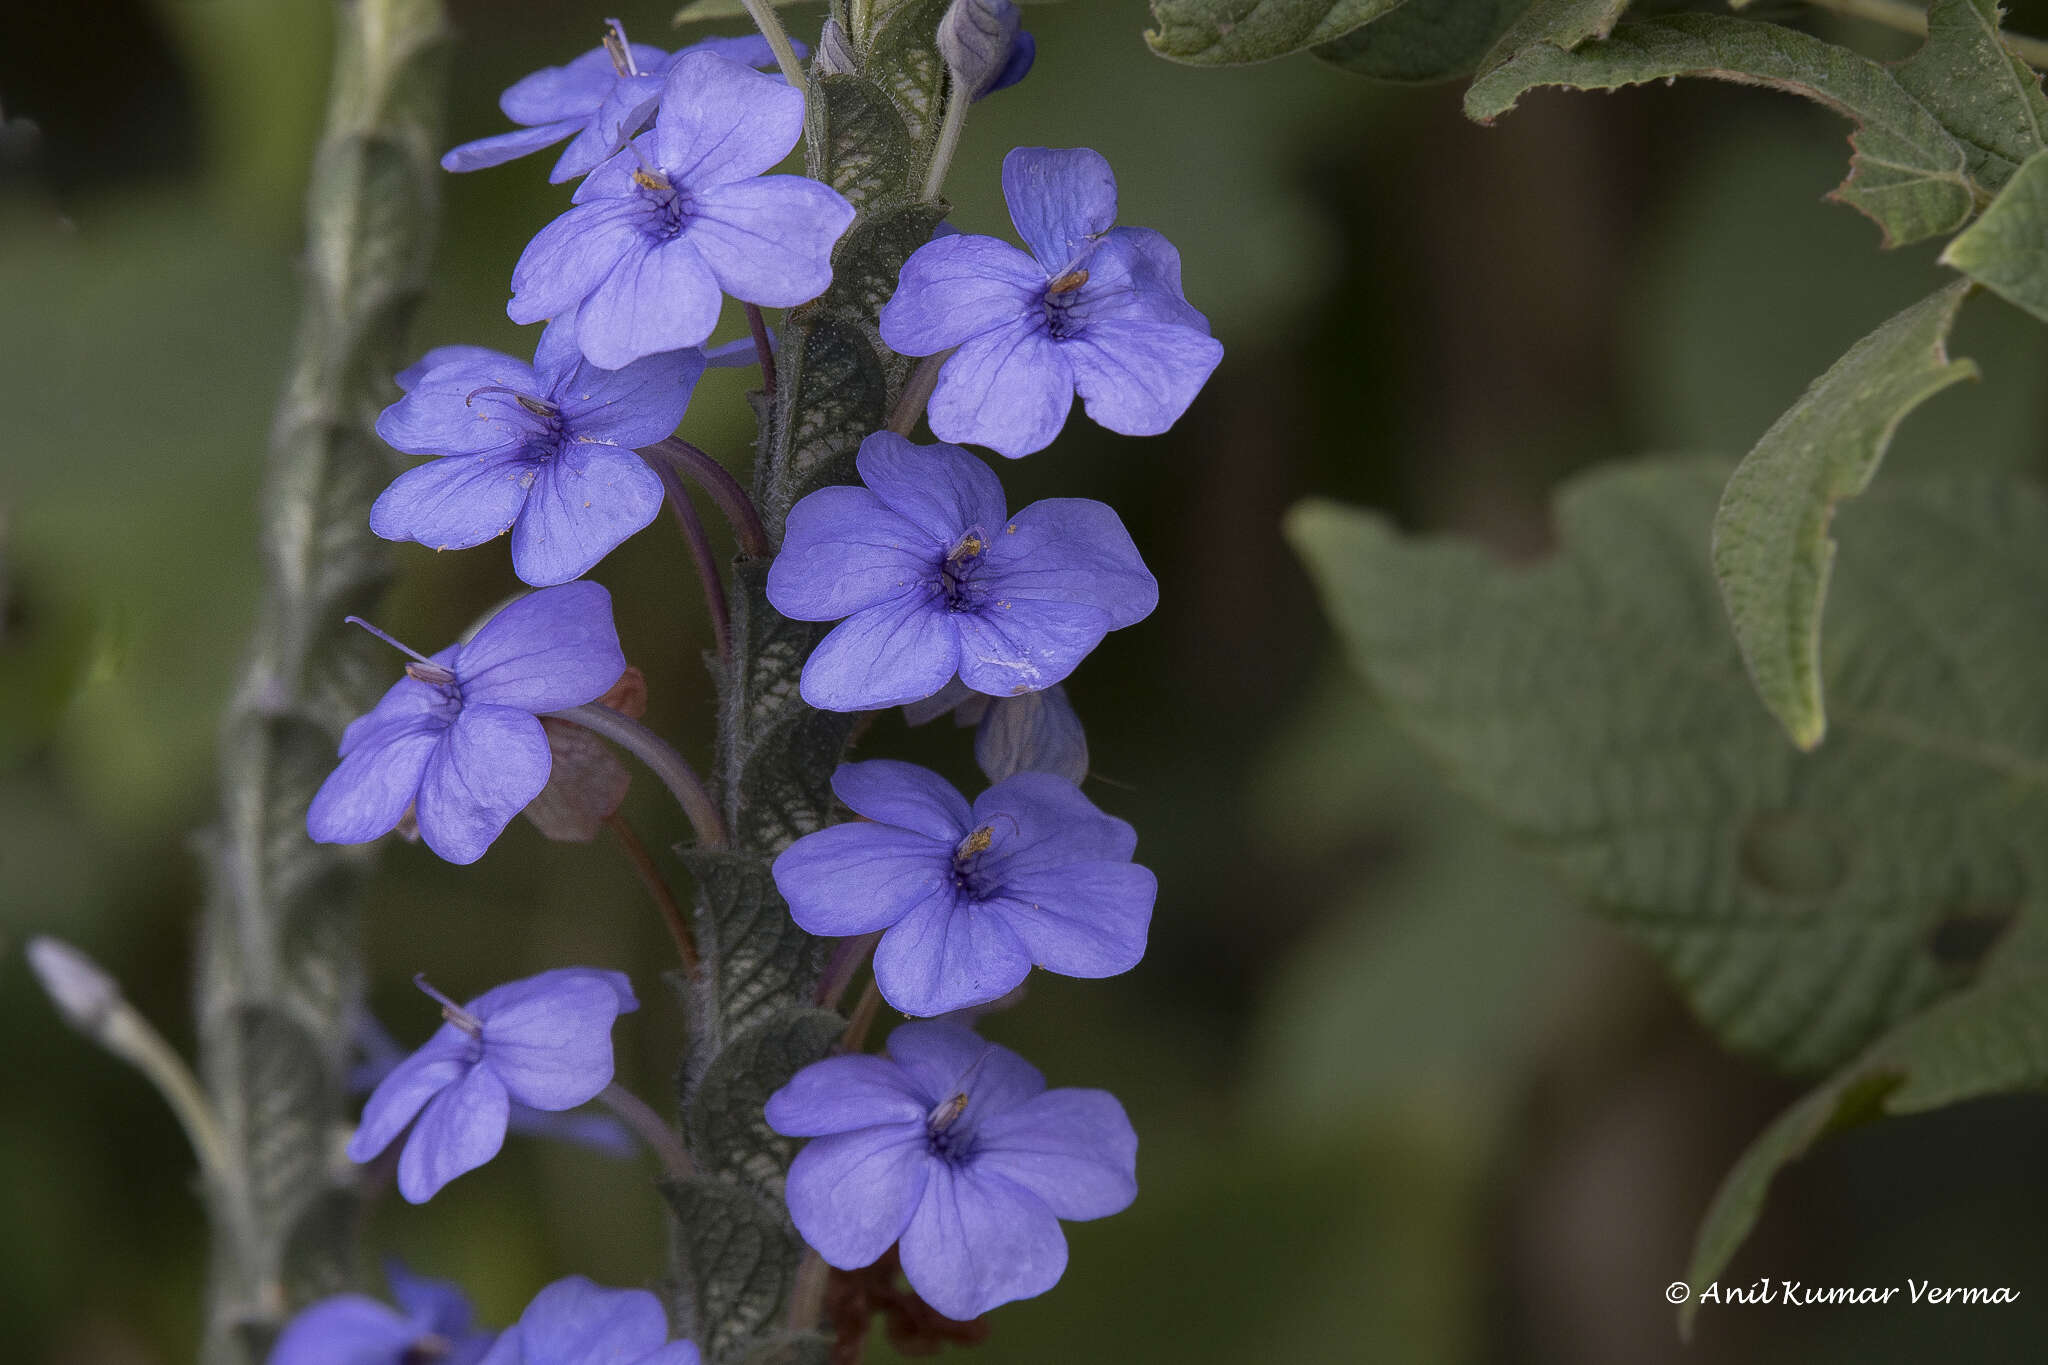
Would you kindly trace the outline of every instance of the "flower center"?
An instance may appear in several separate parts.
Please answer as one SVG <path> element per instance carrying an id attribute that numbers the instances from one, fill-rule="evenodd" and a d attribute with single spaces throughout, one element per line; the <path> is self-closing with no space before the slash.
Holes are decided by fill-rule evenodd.
<path id="1" fill-rule="evenodd" d="M 968 834 L 957 843 L 953 853 L 952 864 L 954 884 L 959 891 L 973 899 L 984 899 L 993 889 L 992 881 L 981 865 L 993 844 L 994 825 L 984 825 Z"/>
<path id="2" fill-rule="evenodd" d="M 1078 333 L 1085 321 L 1085 316 L 1077 306 L 1080 302 L 1082 287 L 1089 281 L 1089 271 L 1084 268 L 1070 269 L 1049 283 L 1042 305 L 1048 330 L 1053 339 L 1064 340 Z"/>
<path id="3" fill-rule="evenodd" d="M 939 590 L 949 611 L 957 612 L 975 609 L 982 594 L 975 580 L 977 570 L 988 549 L 988 540 L 980 529 L 967 531 L 948 552 L 939 567 Z"/>
<path id="4" fill-rule="evenodd" d="M 688 192 L 678 187 L 657 167 L 644 164 L 632 173 L 632 179 L 651 211 L 641 227 L 646 236 L 659 240 L 672 239 L 684 230 L 694 216 L 694 199 Z"/>
<path id="5" fill-rule="evenodd" d="M 447 1358 L 452 1353 L 452 1343 L 445 1337 L 433 1333 L 429 1333 L 420 1337 L 406 1347 L 400 1357 L 400 1365 L 432 1365 Z"/>
<path id="6" fill-rule="evenodd" d="M 954 1163 L 963 1161 L 973 1152 L 972 1130 L 956 1125 L 967 1109 L 970 1097 L 966 1091 L 959 1091 L 929 1111 L 926 1122 L 928 1152 L 935 1157 Z"/>

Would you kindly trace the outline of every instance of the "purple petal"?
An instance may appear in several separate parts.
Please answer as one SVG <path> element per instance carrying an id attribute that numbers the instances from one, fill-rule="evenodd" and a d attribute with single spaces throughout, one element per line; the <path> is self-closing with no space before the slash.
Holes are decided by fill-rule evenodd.
<path id="1" fill-rule="evenodd" d="M 560 408 L 565 433 L 580 440 L 632 447 L 648 446 L 671 435 L 687 410 L 693 389 L 705 370 L 705 354 L 694 347 L 653 355 L 614 371 L 583 362 L 580 354 L 566 372 L 547 374 L 548 394 Z"/>
<path id="2" fill-rule="evenodd" d="M 805 102 L 804 92 L 713 52 L 701 49 L 682 52 L 669 69 L 656 128 L 659 166 L 674 180 L 696 194 L 709 187 L 762 174 L 790 153 L 802 132 Z"/>
<path id="3" fill-rule="evenodd" d="M 814 1137 L 845 1133 L 881 1125 L 907 1125 L 921 1132 L 932 1102 L 917 1091 L 902 1069 L 887 1058 L 865 1054 L 830 1057 L 809 1065 L 767 1099 L 764 1115 L 772 1129 L 788 1137 Z"/>
<path id="4" fill-rule="evenodd" d="M 386 1305 L 364 1295 L 350 1293 L 329 1297 L 310 1305 L 289 1321 L 273 1345 L 265 1365 L 375 1365 L 402 1360 L 423 1334 L 418 1326 Z"/>
<path id="5" fill-rule="evenodd" d="M 529 458 L 516 454 L 460 455 L 437 459 L 401 474 L 376 500 L 369 515 L 372 532 L 385 539 L 413 541 L 437 550 L 464 549 L 481 545 L 509 531 L 527 501 L 536 466 Z"/>
<path id="6" fill-rule="evenodd" d="M 1178 323 L 1206 334 L 1210 331 L 1206 317 L 1186 302 L 1181 283 L 1181 265 L 1179 253 L 1162 234 L 1147 228 L 1121 227 L 1111 230 L 1088 260 L 1089 280 L 1082 287 L 1077 309 L 1089 318 L 1133 318 Z"/>
<path id="7" fill-rule="evenodd" d="M 604 694 L 626 669 L 619 646 L 610 595 L 599 583 L 579 582 L 539 590 L 502 608 L 461 650 L 457 667 L 467 705 L 508 706 L 539 714 L 587 703 Z"/>
<path id="8" fill-rule="evenodd" d="M 1001 598 L 1084 603 L 1102 608 L 1110 617 L 1112 628 L 1123 628 L 1144 619 L 1156 607 L 1159 589 L 1117 513 L 1104 503 L 1087 499 L 1060 498 L 1043 500 L 1024 508 L 989 545 L 983 566 L 984 582 Z"/>
<path id="9" fill-rule="evenodd" d="M 477 1010 L 483 1021 L 484 1062 L 500 1079 L 513 1098 L 532 1108 L 553 1111 L 573 1108 L 598 1096 L 612 1080 L 615 1065 L 610 1031 L 621 1007 L 616 988 L 598 972 L 552 972 L 499 990 L 506 993 L 493 1002 L 477 1001 Z"/>
<path id="10" fill-rule="evenodd" d="M 807 703 L 822 710 L 851 711 L 878 709 L 918 700 L 938 690 L 957 670 L 959 651 L 956 631 L 947 611 L 924 594 L 916 593 L 857 612 L 831 631 L 807 659 L 800 681 L 800 693 Z"/>
<path id="11" fill-rule="evenodd" d="M 1048 281 L 1044 271 L 1029 255 L 996 238 L 961 234 L 939 238 L 918 248 L 903 265 L 896 292 L 879 313 L 882 340 L 901 355 L 931 355 L 1040 309 Z"/>
<path id="12" fill-rule="evenodd" d="M 344 730 L 338 752 L 344 758 L 362 746 L 396 737 L 399 733 L 415 730 L 433 719 L 435 726 L 444 726 L 453 713 L 446 696 L 441 690 L 415 680 L 408 675 L 399 679 L 385 694 L 373 709 L 351 722 Z M 452 668 L 459 646 L 450 646 L 429 657 L 433 662 Z"/>
<path id="13" fill-rule="evenodd" d="M 1027 952 L 1002 915 L 980 907 L 960 896 L 933 896 L 920 904 L 882 935 L 874 956 L 874 977 L 885 1000 L 905 1014 L 928 1017 L 996 999 L 1021 983 L 1032 966 Z"/>
<path id="14" fill-rule="evenodd" d="M 982 698 L 986 708 L 976 732 L 975 749 L 977 763 L 992 782 L 999 782 L 1021 771 L 1050 772 L 1078 785 L 1088 774 L 1089 758 L 1084 729 L 1062 686 L 1057 685 L 1043 690 L 1001 699 Z"/>
<path id="15" fill-rule="evenodd" d="M 707 51 L 749 67 L 766 70 L 775 67 L 777 63 L 773 50 L 764 37 L 757 33 L 740 36 L 715 36 L 703 39 L 679 51 L 676 55 L 675 60 L 690 52 Z M 807 55 L 805 44 L 792 40 L 792 48 L 800 59 Z"/>
<path id="16" fill-rule="evenodd" d="M 1008 59 L 993 83 L 979 98 L 984 98 L 1018 83 L 1027 75 L 1035 62 L 1036 48 L 1035 38 L 1030 32 L 1021 30 L 1015 35 Z"/>
<path id="17" fill-rule="evenodd" d="M 636 1365 L 668 1341 L 668 1322 L 658 1299 L 648 1291 L 604 1288 L 582 1276 L 572 1276 L 552 1283 L 537 1294 L 520 1316 L 518 1327 L 526 1365 Z"/>
<path id="18" fill-rule="evenodd" d="M 415 1275 L 396 1259 L 386 1259 L 384 1269 L 392 1299 L 404 1313 L 433 1333 L 451 1341 L 470 1337 L 475 1331 L 474 1311 L 465 1293 L 452 1281 Z"/>
<path id="19" fill-rule="evenodd" d="M 606 96 L 588 120 L 575 143 L 567 149 L 549 177 L 552 183 L 561 183 L 589 171 L 616 154 L 628 140 L 641 132 L 655 115 L 662 95 L 663 77 L 657 72 L 645 72 L 637 76 L 617 77 Z"/>
<path id="20" fill-rule="evenodd" d="M 577 337 L 584 354 L 600 367 L 617 370 L 647 356 L 701 345 L 715 327 L 723 304 L 717 280 L 695 245 L 692 233 L 657 243 L 636 233 L 636 242 L 619 257 L 614 268 L 595 285 L 577 312 Z"/>
<path id="21" fill-rule="evenodd" d="M 1081 332 L 1066 342 L 1076 388 L 1091 419 L 1110 430 L 1136 436 L 1161 434 L 1184 413 L 1222 358 L 1222 345 L 1202 332 L 1173 323 L 1138 319 L 1091 320 Z"/>
<path id="22" fill-rule="evenodd" d="M 552 969 L 492 988 L 467 1003 L 464 1009 L 481 1019 L 487 1018 L 501 1009 L 519 1006 L 537 997 L 546 995 L 565 983 L 596 981 L 612 991 L 616 1002 L 615 1014 L 629 1013 L 638 1009 L 639 1003 L 627 975 L 615 970 L 579 966 Z"/>
<path id="23" fill-rule="evenodd" d="M 1157 894 L 1157 879 L 1148 869 L 1126 861 L 1090 861 L 1006 878 L 1000 894 L 985 903 L 990 911 L 1001 915 L 1038 967 L 1064 976 L 1093 979 L 1118 975 L 1136 966 L 1145 953 L 1147 932 Z"/>
<path id="24" fill-rule="evenodd" d="M 583 117 L 594 111 L 618 78 L 609 53 L 602 46 L 586 51 L 565 65 L 544 68 L 520 79 L 504 91 L 499 100 L 500 110 L 515 123 L 528 124 Z M 644 65 L 651 59 L 655 64 L 666 60 L 666 52 L 637 43 L 633 47 L 635 61 Z"/>
<path id="25" fill-rule="evenodd" d="M 917 1211 L 901 1238 L 901 1260 L 906 1277 L 925 1302 L 949 1318 L 968 1321 L 1001 1304 L 1043 1293 L 1058 1281 L 1067 1263 L 1067 1247 L 1055 1216 L 1041 1199 L 1000 1176 L 973 1168 L 936 1165 Z"/>
<path id="26" fill-rule="evenodd" d="M 1138 1139 L 1122 1107 L 1113 1096 L 1101 1090 L 1064 1088 L 1047 1091 L 1000 1115 L 992 1117 L 977 1127 L 976 1168 L 998 1174 L 1040 1198 L 1059 1219 L 1079 1220 L 1104 1217 L 1126 1209 L 1136 1196 L 1135 1162 Z"/>
<path id="27" fill-rule="evenodd" d="M 957 790 L 939 775 L 917 765 L 894 760 L 871 760 L 839 765 L 832 778 L 833 791 L 850 809 L 871 821 L 915 831 L 943 843 L 950 858 L 951 846 L 970 831 L 970 807 Z"/>
<path id="28" fill-rule="evenodd" d="M 831 187 L 800 176 L 781 175 L 710 186 L 696 192 L 694 212 L 684 234 L 706 261 L 722 289 L 736 298 L 763 306 L 791 307 L 818 297 L 831 282 L 830 251 L 855 216 L 852 206 Z"/>
<path id="29" fill-rule="evenodd" d="M 937 902 L 943 910 L 951 908 L 956 896 L 952 883 L 950 846 L 913 831 L 851 821 L 814 832 L 795 841 L 776 858 L 771 872 L 796 924 L 811 934 L 836 937 L 856 936 L 892 926 L 928 903 Z"/>
<path id="30" fill-rule="evenodd" d="M 541 395 L 532 367 L 508 355 L 479 347 L 449 347 L 430 352 L 425 361 L 398 376 L 407 395 L 381 412 L 376 425 L 378 436 L 395 449 L 414 455 L 468 455 L 516 453 L 545 433 L 544 421 L 518 403 L 515 394 Z"/>
<path id="31" fill-rule="evenodd" d="M 467 1074 L 475 1054 L 470 1038 L 451 1024 L 444 1024 L 421 1048 L 397 1064 L 378 1085 L 365 1104 L 361 1121 L 346 1150 L 351 1161 L 366 1162 L 381 1153 L 413 1120 L 432 1097 Z"/>
<path id="32" fill-rule="evenodd" d="M 348 844 L 369 842 L 394 828 L 414 800 L 448 729 L 442 721 L 422 720 L 415 728 L 386 728 L 353 748 L 315 794 L 306 817 L 306 830 L 314 842 Z"/>
<path id="33" fill-rule="evenodd" d="M 927 1153 L 923 1117 L 920 1112 L 914 1120 L 813 1139 L 795 1158 L 788 1173 L 785 1196 L 791 1217 L 803 1239 L 829 1264 L 842 1269 L 856 1269 L 873 1263 L 901 1237 L 912 1221 L 938 1162 Z"/>
<path id="34" fill-rule="evenodd" d="M 513 297 L 506 312 L 515 323 L 534 323 L 570 313 L 598 288 L 627 255 L 646 252 L 648 239 L 643 228 L 661 210 L 636 196 L 601 199 L 574 207 L 543 228 L 525 247 L 512 274 Z"/>
<path id="35" fill-rule="evenodd" d="M 886 1046 L 889 1054 L 934 1105 L 957 1093 L 968 1092 L 971 1121 L 977 1125 L 996 1114 L 1004 1113 L 1047 1089 L 1043 1075 L 1015 1052 L 982 1039 L 968 1028 L 952 1021 L 921 1021 L 903 1024 L 892 1030 Z"/>
<path id="36" fill-rule="evenodd" d="M 401 371 L 394 378 L 394 382 L 402 391 L 409 392 L 432 371 L 446 365 L 459 364 L 468 365 L 505 363 L 515 366 L 519 364 L 514 358 L 487 347 L 464 344 L 433 347 L 412 365 Z"/>
<path id="37" fill-rule="evenodd" d="M 1009 696 L 1048 687 L 1064 680 L 1108 632 L 1112 619 L 1106 611 L 1089 603 L 998 598 L 973 613 L 961 612 L 953 618 L 959 637 L 958 670 L 963 683 L 990 696 Z"/>
<path id="38" fill-rule="evenodd" d="M 1004 880 L 1075 863 L 1101 860 L 1128 861 L 1136 851 L 1136 833 L 1130 824 L 1101 812 L 1074 786 L 1045 773 L 1020 773 L 989 788 L 976 798 L 971 819 L 975 825 L 994 825 L 999 839 L 982 863 L 985 871 Z"/>
<path id="39" fill-rule="evenodd" d="M 445 171 L 461 173 L 494 167 L 533 153 L 575 135 L 583 126 L 581 119 L 565 119 L 522 128 L 460 144 L 443 154 L 439 163 Z"/>
<path id="40" fill-rule="evenodd" d="M 438 1093 L 427 1103 L 405 1145 L 398 1165 L 398 1187 L 404 1199 L 413 1204 L 424 1203 L 455 1177 L 486 1164 L 503 1146 L 509 1102 L 506 1089 L 486 1065 L 471 1068 L 461 1080 Z"/>
<path id="41" fill-rule="evenodd" d="M 515 571 L 523 581 L 540 586 L 566 583 L 582 576 L 620 544 L 653 521 L 661 510 L 665 492 L 659 478 L 636 452 L 616 446 L 570 442 L 553 461 L 542 464 L 513 530 L 511 550 Z"/>
<path id="42" fill-rule="evenodd" d="M 984 461 L 955 445 L 919 446 L 892 431 L 872 434 L 862 442 L 856 462 L 861 479 L 888 508 L 913 522 L 943 554 L 972 530 L 997 540 L 1007 518 L 1007 505 L 1000 481 Z"/>
<path id="43" fill-rule="evenodd" d="M 1048 337 L 1041 319 L 1031 318 L 968 339 L 945 363 L 927 410 L 932 432 L 946 442 L 983 444 L 1012 459 L 1043 449 L 1058 435 L 1072 404 L 1074 379 L 1063 345 Z"/>
<path id="44" fill-rule="evenodd" d="M 1058 149 L 1019 146 L 1005 156 L 1002 171 L 1003 191 L 1014 225 L 1048 276 L 1060 276 L 1092 241 L 1112 229 L 1117 215 L 1117 182 L 1105 158 L 1088 148 Z"/>
<path id="45" fill-rule="evenodd" d="M 800 620 L 836 620 L 909 594 L 924 595 L 923 585 L 936 576 L 936 565 L 945 552 L 906 518 L 886 508 L 869 489 L 836 484 L 808 494 L 789 511 L 783 545 L 770 566 L 766 589 L 769 602 L 783 615 Z"/>
<path id="46" fill-rule="evenodd" d="M 544 730 L 533 714 L 503 706 L 468 704 L 434 750 L 419 788 L 416 812 L 421 837 L 436 854 L 450 862 L 467 865 L 479 859 L 510 822 L 545 786 L 551 762 Z"/>

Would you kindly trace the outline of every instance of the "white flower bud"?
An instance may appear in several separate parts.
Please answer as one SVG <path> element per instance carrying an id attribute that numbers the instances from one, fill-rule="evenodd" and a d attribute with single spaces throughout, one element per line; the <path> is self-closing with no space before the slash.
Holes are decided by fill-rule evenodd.
<path id="1" fill-rule="evenodd" d="M 87 955 L 69 944 L 46 936 L 37 936 L 26 945 L 26 957 L 39 982 L 68 1023 L 96 1039 L 103 1034 L 110 1015 L 123 1000 L 117 983 Z"/>

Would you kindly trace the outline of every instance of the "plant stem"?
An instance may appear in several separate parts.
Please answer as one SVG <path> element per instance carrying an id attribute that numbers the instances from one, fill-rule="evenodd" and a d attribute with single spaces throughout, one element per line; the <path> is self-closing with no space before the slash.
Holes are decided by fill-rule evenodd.
<path id="1" fill-rule="evenodd" d="M 937 140 L 923 183 L 922 198 L 930 202 L 938 199 L 961 135 L 971 98 L 965 83 L 952 77 L 949 73 L 947 98 Z"/>
<path id="2" fill-rule="evenodd" d="M 763 395 L 772 399 L 777 389 L 777 373 L 775 356 L 764 318 L 759 307 L 750 303 L 745 305 L 745 310 L 763 378 Z"/>
<path id="3" fill-rule="evenodd" d="M 605 824 L 613 831 L 660 915 L 675 945 L 685 971 L 694 975 L 699 965 L 699 956 L 692 933 L 677 901 L 650 854 L 627 819 L 617 812 L 605 818 Z"/>
<path id="4" fill-rule="evenodd" d="M 99 1039 L 103 1046 L 139 1069 L 158 1091 L 186 1133 L 209 1185 L 224 1178 L 230 1169 L 229 1149 L 217 1119 L 194 1073 L 138 1010 L 124 1000 L 109 1014 Z"/>
<path id="5" fill-rule="evenodd" d="M 751 497 L 723 465 L 693 444 L 673 436 L 639 451 L 643 458 L 668 461 L 706 492 L 718 506 L 732 528 L 742 552 L 754 557 L 766 557 L 770 551 L 770 543 L 759 513 Z"/>
<path id="6" fill-rule="evenodd" d="M 881 935 L 878 931 L 869 934 L 839 939 L 835 944 L 817 989 L 816 1003 L 825 1008 L 836 1009 L 841 998 L 863 963 L 867 961 Z"/>
<path id="7" fill-rule="evenodd" d="M 1924 37 L 1928 31 L 1927 16 L 1925 9 L 1904 0 L 1806 0 L 1816 7 L 1869 22 L 1901 32 Z M 2004 32 L 1999 35 L 2009 49 L 2029 65 L 2038 69 L 2048 69 L 2048 41 Z"/>
<path id="8" fill-rule="evenodd" d="M 905 437 L 910 435 L 923 413 L 935 388 L 943 365 L 953 352 L 949 349 L 921 359 L 911 374 L 899 399 L 888 420 L 887 429 Z"/>
<path id="9" fill-rule="evenodd" d="M 704 592 L 715 644 L 720 660 L 729 664 L 732 653 L 730 608 L 720 570 L 701 519 L 674 463 L 665 457 L 646 460 L 663 484 L 671 512 L 688 546 Z"/>
<path id="10" fill-rule="evenodd" d="M 727 843 L 727 832 L 715 803 L 692 767 L 662 738 L 633 719 L 597 702 L 549 713 L 553 717 L 582 726 L 632 752 L 663 782 L 689 819 L 703 848 L 723 848 Z"/>
<path id="11" fill-rule="evenodd" d="M 807 89 L 808 82 L 795 54 L 785 29 L 770 0 L 742 0 L 749 14 L 774 53 L 778 65 L 789 84 L 799 90 Z"/>
<path id="12" fill-rule="evenodd" d="M 694 1173 L 694 1167 L 675 1130 L 638 1097 L 613 1080 L 597 1098 L 633 1130 L 659 1159 L 667 1175 L 676 1180 L 686 1179 Z"/>
<path id="13" fill-rule="evenodd" d="M 864 1051 L 867 1037 L 879 1012 L 881 997 L 877 981 L 870 976 L 838 1045 L 838 1050 L 844 1054 Z"/>

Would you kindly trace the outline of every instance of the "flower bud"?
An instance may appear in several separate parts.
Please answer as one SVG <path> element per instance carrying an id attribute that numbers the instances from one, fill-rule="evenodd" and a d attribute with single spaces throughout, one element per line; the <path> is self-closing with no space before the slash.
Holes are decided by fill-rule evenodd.
<path id="1" fill-rule="evenodd" d="M 813 76 L 824 76 L 856 74 L 857 64 L 849 38 L 844 28 L 834 19 L 828 17 L 824 22 L 820 35 L 818 50 L 813 60 Z"/>
<path id="2" fill-rule="evenodd" d="M 978 99 L 1021 78 L 1029 65 L 1034 47 L 1028 35 L 1021 33 L 1021 13 L 1011 0 L 952 0 L 938 27 L 937 45 L 953 76 L 971 99 Z M 1022 69 L 1015 69 L 1021 56 Z"/>
<path id="3" fill-rule="evenodd" d="M 97 1038 L 104 1032 L 106 1021 L 122 999 L 118 985 L 102 968 L 77 948 L 46 935 L 31 939 L 25 950 L 26 958 L 40 983 L 67 1022 L 89 1036 Z"/>

